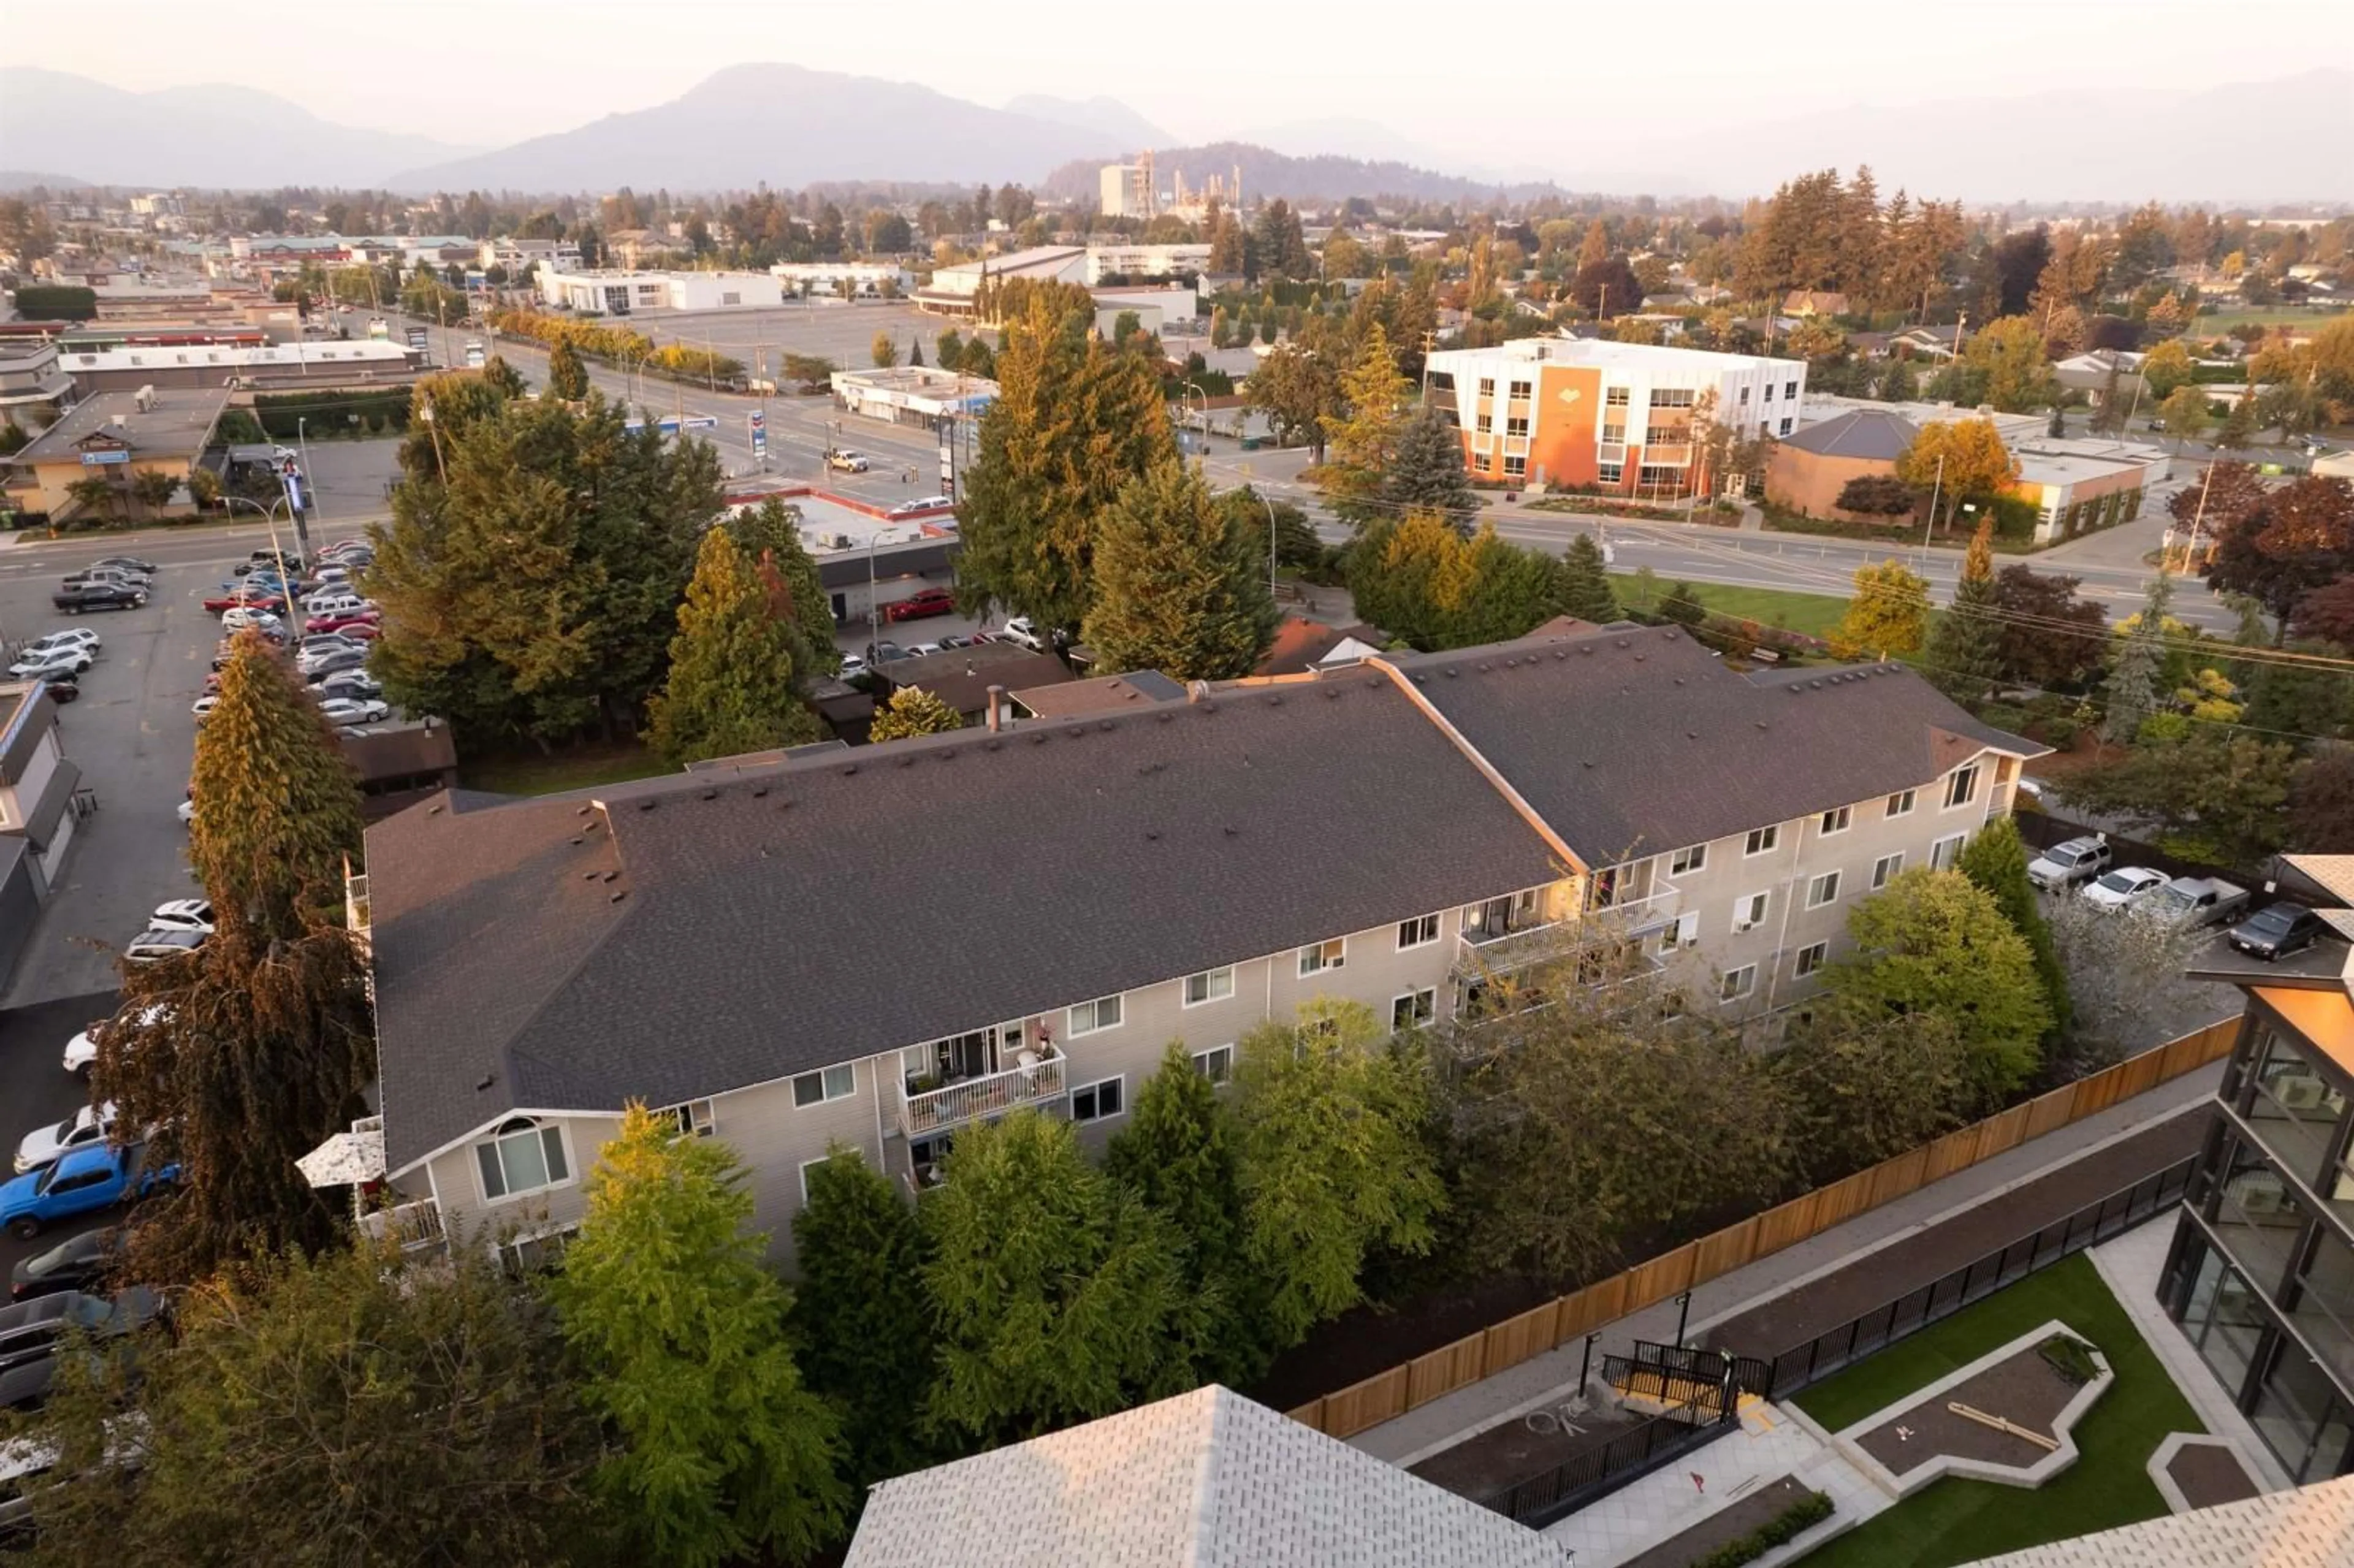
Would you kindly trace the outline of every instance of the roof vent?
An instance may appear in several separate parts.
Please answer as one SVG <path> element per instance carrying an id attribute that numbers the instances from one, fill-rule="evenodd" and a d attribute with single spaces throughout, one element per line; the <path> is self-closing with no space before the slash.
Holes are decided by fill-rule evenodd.
<path id="1" fill-rule="evenodd" d="M 1816 680 L 1808 683 L 1810 689 L 1820 690 L 1823 683 L 1820 680 Z"/>
<path id="2" fill-rule="evenodd" d="M 1100 720 L 1097 727 L 1102 731 L 1108 732 L 1112 731 L 1115 727 L 1114 722 L 1108 719 Z"/>
<path id="3" fill-rule="evenodd" d="M 569 845 L 577 847 L 582 844 L 586 840 L 582 837 L 576 836 L 567 841 Z"/>
<path id="4" fill-rule="evenodd" d="M 985 750 L 993 752 L 1002 749 L 1002 741 L 995 738 L 990 738 L 983 743 Z"/>
<path id="5" fill-rule="evenodd" d="M 1502 662 L 1505 669 L 1512 669 L 1517 667 L 1517 660 L 1508 658 Z"/>
<path id="6" fill-rule="evenodd" d="M 1225 836 L 1231 837 L 1237 836 L 1239 830 L 1230 824 L 1224 828 Z"/>
<path id="7" fill-rule="evenodd" d="M 1032 732 L 1029 737 L 1032 745 L 1035 746 L 1044 744 L 1048 737 L 1048 731 L 1040 730 Z"/>
<path id="8" fill-rule="evenodd" d="M 1622 637 L 1614 640 L 1614 646 L 1622 649 L 1629 646 L 1629 640 Z"/>
<path id="9" fill-rule="evenodd" d="M 1478 672 L 1483 673 L 1490 673 L 1492 666 L 1485 662 L 1477 666 Z"/>
<path id="10" fill-rule="evenodd" d="M 617 879 L 620 874 L 617 869 L 609 869 L 602 874 L 600 880 L 605 883 L 610 884 Z"/>
<path id="11" fill-rule="evenodd" d="M 495 1080 L 494 1075 L 486 1075 L 476 1082 L 475 1086 L 477 1092 L 486 1091 L 493 1087 Z"/>
<path id="12" fill-rule="evenodd" d="M 594 808 L 589 804 L 584 804 L 576 809 L 576 815 L 586 816 L 589 814 Z"/>
<path id="13" fill-rule="evenodd" d="M 1555 649 L 1553 655 L 1556 662 L 1565 661 L 1566 650 Z"/>
<path id="14" fill-rule="evenodd" d="M 1454 678 L 1458 674 L 1458 671 L 1453 667 L 1448 667 L 1442 673 L 1448 678 Z"/>
<path id="15" fill-rule="evenodd" d="M 1158 713 L 1154 715 L 1157 722 L 1165 724 L 1172 721 L 1175 715 L 1166 710 Z"/>
<path id="16" fill-rule="evenodd" d="M 1146 830 L 1144 836 L 1149 841 L 1157 841 L 1161 835 L 1157 830 Z"/>
<path id="17" fill-rule="evenodd" d="M 761 784 L 753 788 L 750 792 L 752 798 L 757 799 L 765 798 L 769 792 L 769 785 Z"/>
<path id="18" fill-rule="evenodd" d="M 1677 676 L 1674 680 L 1674 683 L 1679 686 L 1685 684 L 1685 678 Z"/>
<path id="19" fill-rule="evenodd" d="M 609 898 L 609 904 L 617 904 L 625 899 L 628 895 L 628 889 L 620 889 L 612 893 Z"/>
<path id="20" fill-rule="evenodd" d="M 913 755 L 903 755 L 896 758 L 896 765 L 903 769 L 913 767 L 917 759 Z"/>
<path id="21" fill-rule="evenodd" d="M 444 808 L 441 803 L 436 802 L 429 807 L 427 815 L 440 815 Z"/>
<path id="22" fill-rule="evenodd" d="M 581 879 L 585 881 L 595 881 L 599 879 L 601 874 L 598 870 L 591 869 L 581 874 Z"/>
<path id="23" fill-rule="evenodd" d="M 1638 652 L 1634 656 L 1635 662 L 1645 662 L 1647 655 Z"/>
<path id="24" fill-rule="evenodd" d="M 718 798 L 720 791 L 716 787 L 708 789 L 701 793 L 700 799 L 705 801 L 715 800 Z"/>
<path id="25" fill-rule="evenodd" d="M 1590 655 L 1594 650 L 1594 644 L 1590 642 L 1584 642 L 1577 645 L 1577 651 L 1583 655 Z"/>
<path id="26" fill-rule="evenodd" d="M 1700 733 L 1696 731 L 1687 731 L 1687 738 L 1697 741 L 1700 737 Z"/>
<path id="27" fill-rule="evenodd" d="M 1269 694 L 1267 700 L 1267 704 L 1269 707 L 1281 705 L 1282 699 L 1279 694 Z"/>
<path id="28" fill-rule="evenodd" d="M 858 771 L 858 765 L 854 763 L 843 768 L 841 771 L 841 777 L 854 777 Z"/>

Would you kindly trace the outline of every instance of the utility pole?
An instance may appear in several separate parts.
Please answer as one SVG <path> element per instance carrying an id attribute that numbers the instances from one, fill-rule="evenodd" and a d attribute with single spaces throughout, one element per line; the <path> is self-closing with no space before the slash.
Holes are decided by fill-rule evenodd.
<path id="1" fill-rule="evenodd" d="M 1945 461 L 1945 454 L 1941 452 L 1938 457 L 1935 478 L 1933 483 L 1933 495 L 1927 521 L 1925 524 L 1923 554 L 1922 559 L 1925 572 L 1926 568 L 1931 533 L 1935 525 L 1937 503 L 1942 486 L 1942 471 Z"/>

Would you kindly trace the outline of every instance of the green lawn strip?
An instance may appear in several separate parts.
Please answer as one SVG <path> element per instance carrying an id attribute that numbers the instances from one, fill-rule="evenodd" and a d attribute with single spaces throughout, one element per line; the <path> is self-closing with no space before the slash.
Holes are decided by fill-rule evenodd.
<path id="1" fill-rule="evenodd" d="M 466 762 L 461 769 L 463 787 L 493 793 L 538 795 L 654 776 L 673 770 L 661 758 L 641 747 L 600 747 L 543 757 L 527 755 L 491 757 Z"/>
<path id="2" fill-rule="evenodd" d="M 2168 1432 L 2201 1432 L 2205 1428 L 2087 1259 L 2079 1255 L 2000 1292 L 1798 1395 L 1795 1403 L 1828 1429 L 1837 1432 L 2050 1320 L 2062 1321 L 2103 1351 L 2116 1379 L 2073 1429 L 2081 1457 L 2066 1472 L 2034 1491 L 1955 1478 L 1941 1480 L 1808 1556 L 1808 1568 L 1941 1568 L 2159 1516 L 2168 1509 L 2144 1468 L 2150 1453 Z"/>
<path id="3" fill-rule="evenodd" d="M 1758 588 L 1698 583 L 1693 585 L 1703 606 L 1712 612 L 1738 619 L 1752 620 L 1766 627 L 1779 627 L 1819 637 L 1824 635 L 1843 618 L 1848 602 L 1845 597 Z M 1634 580 L 1631 574 L 1613 574 L 1625 601 Z M 1662 594 L 1673 584 L 1673 579 L 1661 574 L 1658 582 Z"/>

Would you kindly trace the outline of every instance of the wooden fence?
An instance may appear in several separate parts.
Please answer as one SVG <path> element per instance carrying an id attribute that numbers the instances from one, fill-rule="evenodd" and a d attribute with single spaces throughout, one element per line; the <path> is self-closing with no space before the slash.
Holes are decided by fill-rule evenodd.
<path id="1" fill-rule="evenodd" d="M 1508 1369 L 1615 1320 L 1757 1260 L 2036 1138 L 2089 1117 L 2229 1054 L 2241 1025 L 2236 1016 L 2148 1051 L 1646 1261 L 1616 1276 L 1559 1298 L 1288 1412 L 1291 1418 L 1337 1437 L 1347 1437 Z"/>

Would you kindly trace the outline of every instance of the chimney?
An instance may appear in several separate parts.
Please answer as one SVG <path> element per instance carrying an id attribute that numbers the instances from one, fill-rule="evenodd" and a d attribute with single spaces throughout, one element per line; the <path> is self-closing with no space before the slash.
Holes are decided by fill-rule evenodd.
<path id="1" fill-rule="evenodd" d="M 1002 684 L 991 683 L 987 689 L 987 727 L 991 733 L 1000 731 L 1002 725 L 1002 703 L 1007 689 Z"/>

